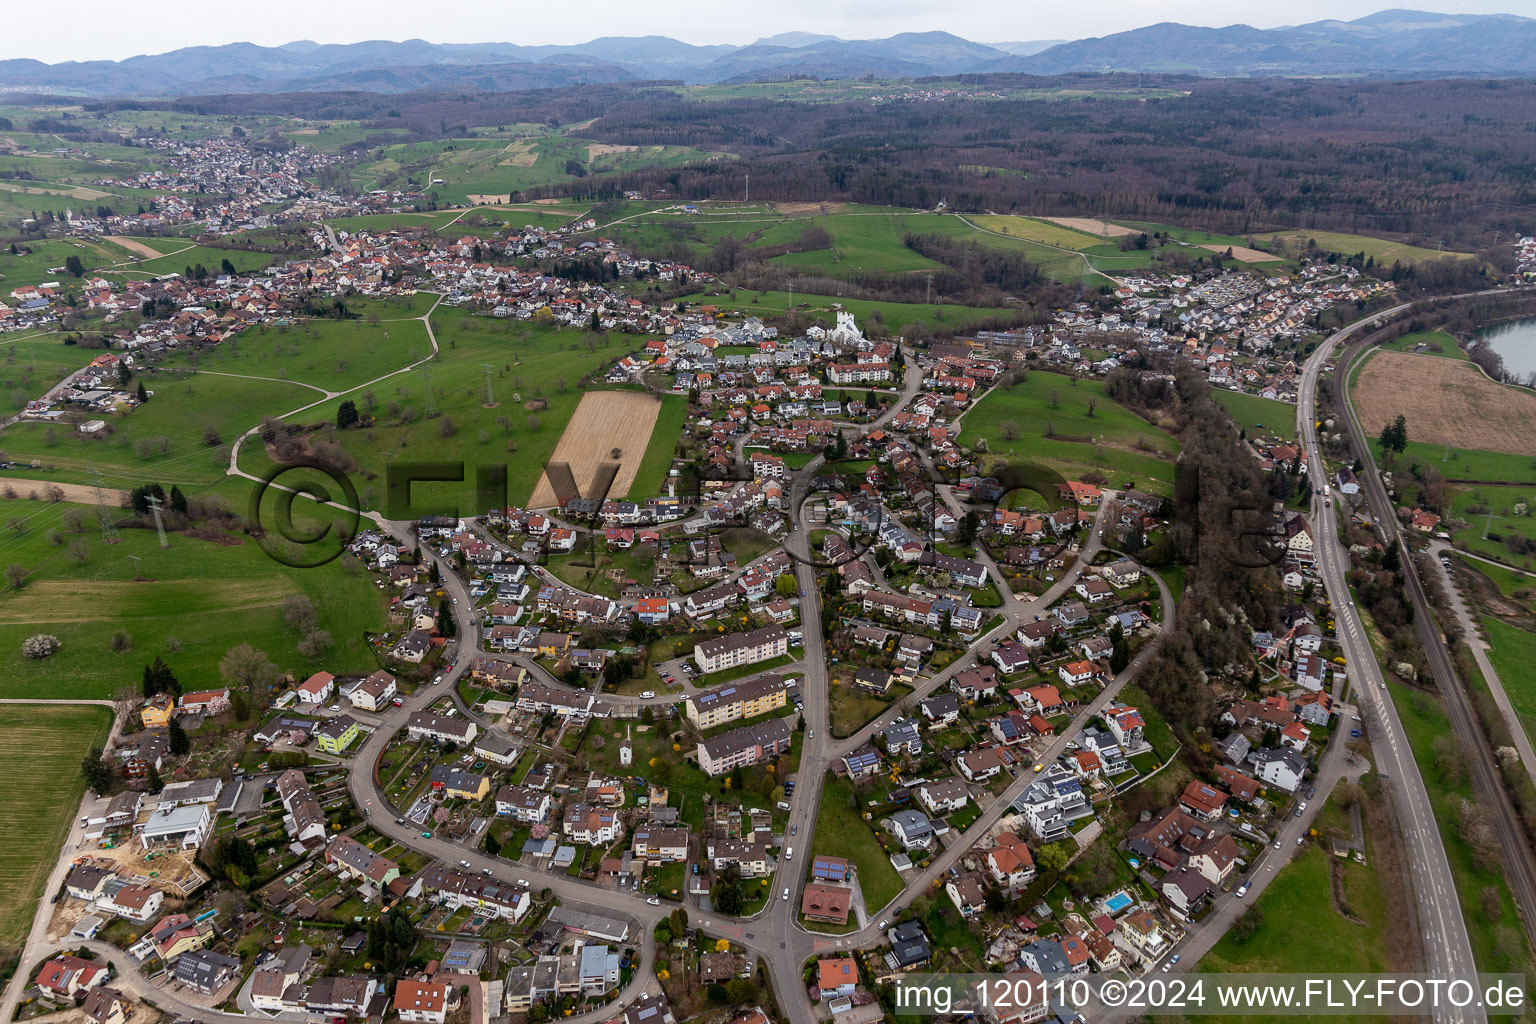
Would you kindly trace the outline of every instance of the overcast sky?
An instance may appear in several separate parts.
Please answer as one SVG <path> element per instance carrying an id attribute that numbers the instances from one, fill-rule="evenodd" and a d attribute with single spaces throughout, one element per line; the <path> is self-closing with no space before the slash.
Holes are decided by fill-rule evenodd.
<path id="1" fill-rule="evenodd" d="M 423 38 L 433 42 L 577 43 L 602 35 L 667 35 L 693 43 L 745 43 L 780 32 L 800 30 L 857 39 L 885 37 L 898 32 L 944 30 L 981 42 L 1071 38 L 1108 34 L 1163 21 L 1219 26 L 1240 22 L 1261 28 L 1332 18 L 1352 19 L 1391 7 L 1466 13 L 1513 13 L 1536 17 L 1536 0 L 1439 0 L 1430 4 L 1404 0 L 1260 0 L 1239 6 L 1220 0 L 1076 0 L 1070 4 L 1004 0 L 879 0 L 774 0 L 770 4 L 689 0 L 586 0 L 573 9 L 562 4 L 491 0 L 367 0 L 263 0 L 259 3 L 210 3 L 205 0 L 148 0 L 129 11 L 120 0 L 71 0 L 63 16 L 52 4 L 19 1 L 6 5 L 5 30 L 0 35 L 0 59 L 25 57 L 46 61 L 116 59 L 192 46 L 247 41 L 269 46 L 305 38 L 324 43 L 347 43 L 370 39 Z"/>

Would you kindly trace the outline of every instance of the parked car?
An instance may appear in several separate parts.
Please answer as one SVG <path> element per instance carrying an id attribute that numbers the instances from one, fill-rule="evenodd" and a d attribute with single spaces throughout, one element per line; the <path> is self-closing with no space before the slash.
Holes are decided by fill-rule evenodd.
<path id="1" fill-rule="evenodd" d="M 649 690 L 642 692 L 641 697 L 646 700 L 654 699 L 656 695 L 654 691 Z"/>
<path id="2" fill-rule="evenodd" d="M 1245 881 L 1237 888 L 1235 895 L 1239 898 L 1244 897 L 1249 888 L 1250 884 L 1249 882 Z"/>

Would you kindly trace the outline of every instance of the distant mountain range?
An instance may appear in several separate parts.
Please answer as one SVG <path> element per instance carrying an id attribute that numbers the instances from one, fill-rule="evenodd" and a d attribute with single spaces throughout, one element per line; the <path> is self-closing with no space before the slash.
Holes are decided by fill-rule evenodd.
<path id="1" fill-rule="evenodd" d="M 273 48 L 246 43 L 189 48 L 123 60 L 48 64 L 28 59 L 0 60 L 0 91 L 143 97 L 225 93 L 356 90 L 389 93 L 434 89 L 505 90 L 658 79 L 703 83 L 733 83 L 792 77 L 849 78 L 871 75 L 906 78 L 1010 72 L 1050 75 L 1083 72 L 1153 72 L 1211 77 L 1310 76 L 1420 78 L 1536 75 L 1536 20 L 1512 15 L 1454 15 L 1392 9 L 1350 22 L 1332 20 L 1270 30 L 1237 25 L 1211 28 L 1165 23 L 1094 39 L 977 43 L 946 32 L 905 33 L 877 40 L 851 40 L 805 32 L 784 32 L 744 46 L 690 44 L 663 36 L 606 37 L 571 46 L 525 46 L 507 43 L 435 44 L 420 40 L 363 42 L 339 45 L 300 41 Z"/>

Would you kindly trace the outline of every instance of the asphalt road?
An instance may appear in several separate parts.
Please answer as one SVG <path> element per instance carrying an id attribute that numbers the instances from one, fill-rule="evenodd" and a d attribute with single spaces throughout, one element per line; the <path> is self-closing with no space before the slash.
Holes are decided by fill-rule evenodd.
<path id="1" fill-rule="evenodd" d="M 1446 570 L 1439 560 L 1441 555 L 1456 550 L 1436 539 L 1428 545 L 1433 558 L 1430 571 L 1437 576 L 1455 615 L 1467 647 L 1482 673 L 1510 733 L 1512 742 L 1528 775 L 1536 780 L 1536 751 L 1509 698 L 1500 676 L 1487 655 L 1487 646 L 1480 634 L 1480 623 L 1472 611 L 1454 575 Z"/>
<path id="2" fill-rule="evenodd" d="M 1469 701 L 1464 685 L 1440 634 L 1412 554 L 1406 544 L 1387 490 L 1374 461 L 1374 449 L 1354 412 L 1351 401 L 1346 424 L 1356 451 L 1367 461 L 1366 469 L 1358 476 L 1373 509 L 1378 512 L 1374 519 L 1383 543 L 1399 546 L 1405 589 L 1414 609 L 1414 625 L 1446 709 L 1447 719 L 1468 763 L 1475 798 L 1487 813 L 1499 843 L 1505 875 L 1529 935 L 1536 926 L 1536 856 L 1532 852 L 1501 781 L 1489 745 Z M 1340 357 L 1336 381 L 1347 381 L 1349 359 Z M 1331 349 L 1341 338 L 1342 332 L 1319 349 L 1320 353 Z M 1379 702 L 1396 719 L 1389 699 Z M 1450 898 L 1454 899 L 1454 889 L 1447 886 Z M 1304 425 L 1313 421 L 1303 417 Z"/>
<path id="3" fill-rule="evenodd" d="M 1328 497 L 1314 496 L 1311 518 L 1318 570 L 1335 611 L 1336 631 L 1355 690 L 1357 704 L 1367 722 L 1378 771 L 1385 774 L 1401 824 L 1401 839 L 1407 847 L 1428 973 L 1445 977 L 1471 977 L 1476 969 L 1454 881 L 1427 791 L 1348 587 L 1349 556 L 1338 537 L 1335 512 Z M 1319 488 L 1327 478 L 1317 433 L 1316 389 L 1320 373 L 1336 347 L 1382 320 L 1409 308 L 1406 303 L 1343 329 L 1318 346 L 1303 368 L 1297 421 L 1312 484 Z M 1441 1010 L 1435 1020 L 1473 1022 L 1487 1019 L 1480 1010 Z M 1373 499 L 1373 506 L 1389 517 L 1391 506 Z"/>

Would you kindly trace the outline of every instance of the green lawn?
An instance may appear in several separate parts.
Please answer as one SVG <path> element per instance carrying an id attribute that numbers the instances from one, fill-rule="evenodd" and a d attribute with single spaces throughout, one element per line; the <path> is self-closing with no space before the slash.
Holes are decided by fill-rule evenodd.
<path id="1" fill-rule="evenodd" d="M 1484 615 L 1481 620 L 1489 645 L 1488 656 L 1498 674 L 1506 693 L 1528 736 L 1536 741 L 1536 635 L 1508 624 L 1492 616 Z"/>
<path id="2" fill-rule="evenodd" d="M 1504 876 L 1497 863 L 1479 863 L 1472 846 L 1461 837 L 1456 809 L 1462 800 L 1472 800 L 1470 781 L 1448 779 L 1435 764 L 1434 743 L 1438 737 L 1454 738 L 1441 701 L 1427 694 L 1414 692 L 1395 682 L 1389 682 L 1389 689 L 1423 777 L 1450 864 L 1477 967 L 1484 972 L 1523 971 L 1531 953 L 1518 920 L 1518 913 Z M 1498 895 L 1499 919 L 1493 921 L 1483 907 L 1482 892 L 1491 886 Z"/>
<path id="3" fill-rule="evenodd" d="M 1399 463 L 1406 466 L 1416 461 L 1424 465 L 1432 465 L 1451 481 L 1487 481 L 1510 484 L 1536 484 L 1536 460 L 1529 456 L 1477 450 L 1453 448 L 1410 440 L 1403 454 L 1396 457 Z M 1379 443 L 1373 437 L 1372 444 L 1380 461 Z M 1410 419 L 1409 430 L 1411 435 L 1412 427 Z M 1379 434 L 1379 427 L 1373 433 Z"/>
<path id="4" fill-rule="evenodd" d="M 632 500 L 641 500 L 662 494 L 675 456 L 678 441 L 682 434 L 687 419 L 688 401 L 684 395 L 665 395 L 662 400 L 662 405 L 639 468 L 635 476 L 628 495 Z"/>
<path id="5" fill-rule="evenodd" d="M 861 819 L 851 782 L 843 778 L 831 777 L 826 780 L 818 813 L 812 853 L 844 857 L 854 865 L 868 914 L 875 915 L 902 892 L 901 879 L 867 823 Z"/>
<path id="6" fill-rule="evenodd" d="M 184 273 L 187 267 L 195 267 L 200 264 L 211 274 L 216 276 L 221 272 L 222 262 L 227 259 L 233 264 L 237 272 L 259 271 L 284 258 L 267 253 L 202 246 L 187 247 L 183 244 L 172 249 L 169 254 L 153 260 L 146 259 L 130 267 L 123 267 L 118 270 L 157 276 Z"/>
<path id="7" fill-rule="evenodd" d="M 12 822 L 7 841 L 7 870 L 0 882 L 0 948 L 8 956 L 17 952 L 24 941 L 40 899 L 48 898 L 43 888 L 56 862 L 85 787 L 79 764 L 92 748 L 104 744 L 112 718 L 109 709 L 9 705 L 0 707 L 0 798 L 11 811 Z"/>
<path id="8" fill-rule="evenodd" d="M 9 244 L 0 247 L 0 293 L 9 304 L 9 292 L 18 287 L 56 281 L 66 287 L 80 282 L 59 268 L 64 267 L 69 256 L 78 256 L 88 273 L 110 264 L 131 259 L 132 253 L 114 243 L 81 239 L 51 239 L 18 243 L 18 252 L 12 255 Z"/>
<path id="9" fill-rule="evenodd" d="M 1389 267 L 1394 263 L 1411 264 L 1448 258 L 1461 259 L 1477 259 L 1472 253 L 1437 251 L 1374 237 L 1340 232 L 1290 230 L 1256 236 L 1257 241 L 1274 243 L 1272 247 L 1294 256 L 1302 255 L 1311 243 L 1324 253 L 1333 252 L 1348 256 L 1361 253 L 1374 258 L 1378 265 Z"/>
<path id="10" fill-rule="evenodd" d="M 278 415 L 324 397 L 313 390 L 288 381 L 202 375 L 170 371 L 140 377 L 154 397 L 128 414 L 109 417 L 110 436 L 87 438 L 69 427 L 22 420 L 0 431 L 0 449 L 17 461 L 37 460 L 43 468 L 20 471 L 19 476 L 88 484 L 92 465 L 100 469 L 105 486 L 126 489 L 154 480 L 169 488 L 170 484 L 210 486 L 223 479 L 228 460 L 227 444 L 268 415 Z M 212 427 L 219 444 L 205 444 L 205 431 Z"/>
<path id="11" fill-rule="evenodd" d="M 1270 434 L 1284 438 L 1293 437 L 1296 431 L 1296 405 L 1245 393 L 1213 388 L 1210 395 L 1224 407 L 1235 424 L 1248 432 L 1250 436 Z"/>
<path id="12" fill-rule="evenodd" d="M 370 671 L 379 666 L 361 635 L 384 625 L 384 600 L 366 573 L 349 574 L 338 561 L 316 569 L 293 569 L 275 563 L 251 538 L 229 533 L 229 545 L 173 534 L 170 549 L 161 549 L 152 530 L 122 528 L 118 545 L 104 545 L 93 523 L 79 539 L 87 551 L 82 565 L 46 538 L 68 506 L 19 501 L 0 504 L 6 516 L 30 516 L 25 535 L 8 528 L 0 539 L 0 563 L 24 565 L 33 572 L 22 590 L 0 591 L 0 697 L 109 697 L 118 686 L 136 683 L 146 662 L 162 654 L 188 690 L 219 686 L 218 662 L 229 648 L 243 642 L 265 651 L 278 666 L 302 678 L 322 667 L 333 672 Z M 319 626 L 330 633 L 334 645 L 319 657 L 302 657 L 295 647 L 302 637 L 285 627 L 280 607 L 284 596 L 305 593 L 319 612 Z M 62 650 L 44 661 L 26 661 L 20 654 L 21 641 L 38 632 L 59 636 Z M 110 641 L 118 628 L 132 635 L 132 650 L 111 652 Z M 144 580 L 135 581 L 135 565 Z"/>
<path id="13" fill-rule="evenodd" d="M 0 416 L 8 416 L 20 411 L 30 401 L 40 396 L 58 382 L 85 367 L 96 353 L 63 343 L 63 334 L 52 333 L 35 336 L 18 335 L 0 342 Z"/>
<path id="14" fill-rule="evenodd" d="M 400 187 L 409 181 L 428 189 L 431 196 L 442 203 L 471 203 L 473 196 L 495 196 L 505 199 L 514 191 L 571 181 L 590 175 L 630 171 L 650 167 L 668 167 L 725 158 L 702 150 L 672 145 L 612 146 L 566 135 L 548 134 L 545 125 L 527 125 L 514 132 L 490 132 L 485 137 L 441 139 L 384 146 L 380 159 L 366 160 L 350 170 L 359 187 Z"/>
<path id="15" fill-rule="evenodd" d="M 578 330 L 518 324 L 440 307 L 431 317 L 441 349 L 441 358 L 346 397 L 364 408 L 371 399 L 377 423 L 370 429 L 345 431 L 336 436 L 359 465 L 359 497 L 370 510 L 383 506 L 385 466 L 389 462 L 462 460 L 467 466 L 464 483 L 417 484 L 412 491 L 412 512 L 455 507 L 467 514 L 476 507 L 474 466 L 506 465 L 509 503 L 525 505 L 584 391 L 577 386 L 584 375 L 607 366 L 628 347 L 620 339 Z M 342 397 L 325 402 L 302 416 L 304 423 L 333 423 Z M 241 467 L 259 475 L 269 464 L 264 454 L 247 445 L 241 452 Z M 485 408 L 485 365 L 490 364 L 497 407 Z M 426 391 L 429 375 L 437 417 L 426 417 Z"/>
<path id="16" fill-rule="evenodd" d="M 1106 397 L 1100 381 L 1079 379 L 1074 387 L 1071 377 L 1032 370 L 1024 382 L 991 391 L 961 419 L 963 444 L 974 444 L 977 438 L 985 438 L 992 455 L 1039 461 L 1069 477 L 1093 470 L 1108 475 L 1117 486 L 1128 478 L 1144 489 L 1166 492 L 1171 486 L 1178 440 Z"/>
<path id="17" fill-rule="evenodd" d="M 381 310 L 378 324 L 363 320 L 308 320 L 286 327 L 261 325 L 248 329 L 206 352 L 181 354 L 163 364 L 168 368 L 196 367 L 199 371 L 273 378 L 304 383 L 330 391 L 346 391 L 401 368 L 431 353 L 425 326 L 418 321 L 392 319 L 401 312 Z M 311 399 L 323 396 L 311 392 Z"/>
<path id="18" fill-rule="evenodd" d="M 1467 355 L 1452 336 L 1443 330 L 1437 330 L 1406 334 L 1378 346 L 1384 350 L 1434 355 L 1457 359 L 1466 359 Z"/>
<path id="19" fill-rule="evenodd" d="M 792 254 L 776 258 L 773 263 L 805 270 L 848 270 L 894 272 L 905 272 L 942 269 L 943 265 L 920 254 L 903 243 L 906 234 L 953 233 L 954 219 L 943 215 L 881 210 L 877 212 L 845 210 L 828 215 L 814 217 L 803 223 L 824 228 L 832 236 L 833 248 Z"/>
<path id="20" fill-rule="evenodd" d="M 1384 933 L 1395 924 L 1394 895 L 1383 891 L 1378 875 L 1369 867 L 1350 861 L 1344 864 L 1344 885 L 1349 907 L 1359 923 L 1341 915 L 1330 898 L 1330 853 L 1315 843 L 1304 850 L 1282 869 L 1252 906 L 1263 914 L 1263 923 L 1244 941 L 1229 933 L 1222 937 L 1199 964 L 1201 971 L 1212 973 L 1244 973 L 1282 970 L 1293 972 L 1381 973 L 1389 968 L 1384 949 Z"/>
<path id="21" fill-rule="evenodd" d="M 1517 537 L 1536 540 L 1536 519 L 1529 514 L 1516 515 L 1516 505 L 1536 503 L 1536 485 L 1501 486 L 1482 484 L 1457 484 L 1447 488 L 1450 518 L 1462 519 L 1468 525 L 1452 533 L 1454 540 L 1465 544 L 1470 550 L 1507 563 L 1529 567 L 1533 564 L 1531 557 L 1515 555 L 1500 538 Z"/>

